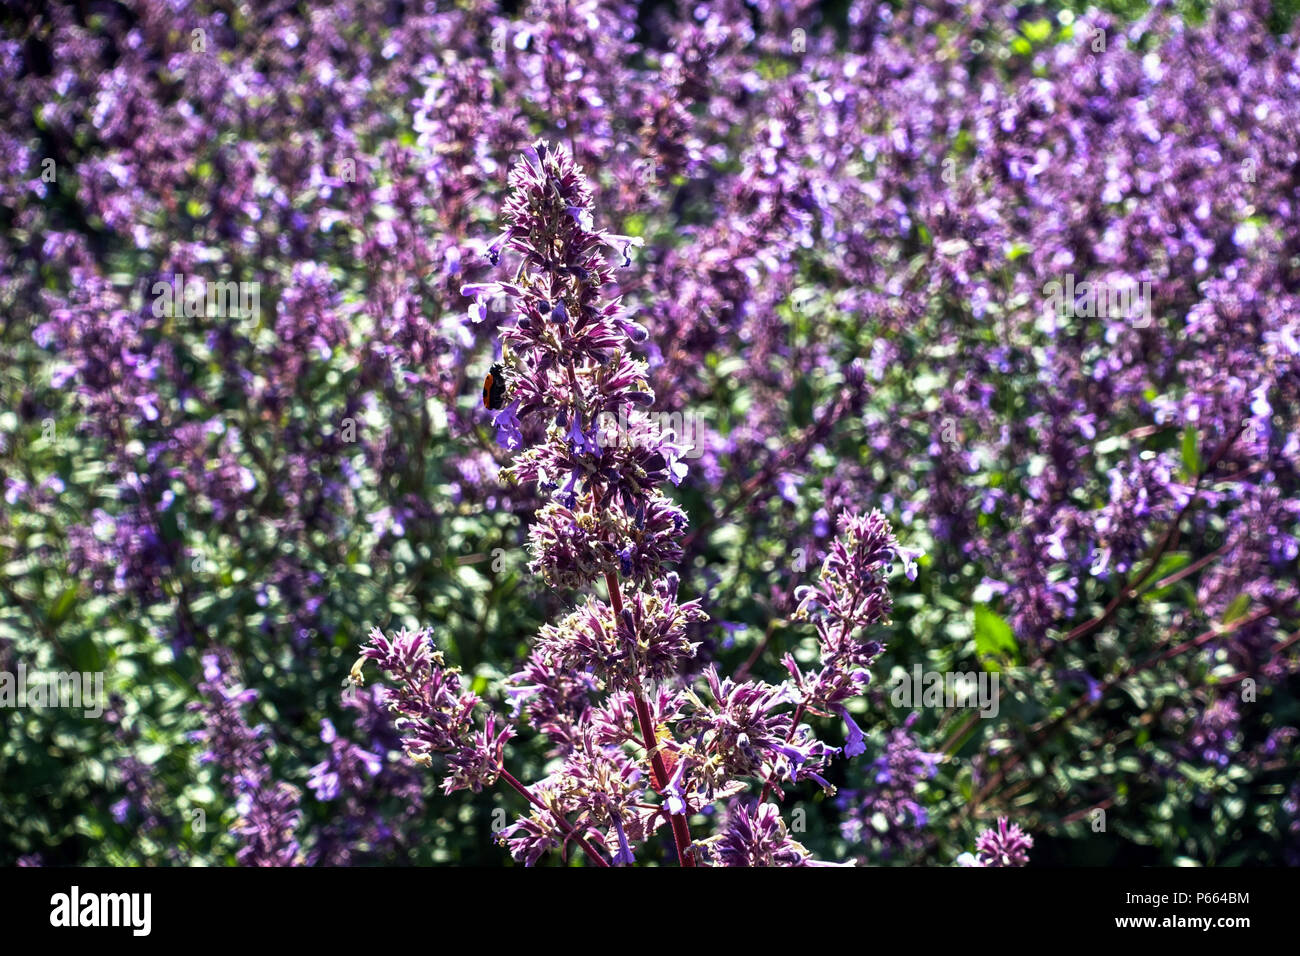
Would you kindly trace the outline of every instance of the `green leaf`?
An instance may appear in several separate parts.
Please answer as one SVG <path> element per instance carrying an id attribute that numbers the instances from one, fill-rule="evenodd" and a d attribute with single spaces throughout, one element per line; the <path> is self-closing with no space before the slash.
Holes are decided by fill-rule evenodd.
<path id="1" fill-rule="evenodd" d="M 1189 476 L 1200 476 L 1202 469 L 1202 462 L 1199 451 L 1196 430 L 1190 425 L 1184 428 L 1182 436 L 1182 460 Z"/>
<path id="2" fill-rule="evenodd" d="M 1243 593 L 1234 598 L 1225 611 L 1221 623 L 1225 627 L 1233 622 L 1245 616 L 1252 600 L 1248 594 Z"/>
<path id="3" fill-rule="evenodd" d="M 1018 645 L 1009 624 L 995 612 L 985 605 L 977 604 L 973 607 L 975 614 L 974 633 L 977 653 L 987 671 L 1000 671 L 1002 661 L 1008 661 L 1014 663 L 1019 659 Z"/>
<path id="4" fill-rule="evenodd" d="M 1153 572 L 1147 579 L 1147 588 L 1142 594 L 1143 600 L 1153 600 L 1167 594 L 1176 587 L 1177 582 L 1160 589 L 1153 586 L 1191 563 L 1191 555 L 1187 552 L 1172 552 L 1164 555 Z"/>
<path id="5" fill-rule="evenodd" d="M 78 591 L 77 584 L 69 584 L 53 605 L 49 614 L 50 622 L 55 625 L 59 624 L 65 619 L 75 603 Z"/>

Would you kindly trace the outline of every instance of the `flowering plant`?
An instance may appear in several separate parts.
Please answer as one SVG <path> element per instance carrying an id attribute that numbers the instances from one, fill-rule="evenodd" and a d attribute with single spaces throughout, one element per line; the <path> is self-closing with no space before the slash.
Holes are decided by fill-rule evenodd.
<path id="1" fill-rule="evenodd" d="M 915 577 L 913 555 L 901 549 L 883 515 L 846 512 L 815 587 L 805 588 L 796 616 L 815 620 L 820 652 L 815 667 L 803 668 L 787 653 L 790 679 L 780 684 L 722 678 L 711 664 L 700 671 L 690 633 L 708 618 L 698 601 L 681 601 L 678 575 L 665 567 L 680 558 L 687 519 L 660 490 L 664 482 L 679 483 L 686 470 L 675 434 L 653 432 L 644 411 L 656 401 L 632 348 L 648 336 L 605 292 L 614 280 L 604 250 L 614 248 L 628 266 L 635 239 L 596 231 L 591 185 L 565 149 L 539 140 L 511 171 L 506 230 L 487 246 L 492 266 L 519 259 L 511 279 L 473 283 L 461 289 L 467 297 L 508 297 L 516 311 L 500 335 L 508 366 L 507 404 L 491 414 L 500 445 L 519 453 L 504 474 L 510 482 L 536 485 L 544 500 L 529 531 L 530 569 L 553 586 L 583 591 L 603 582 L 606 597 L 591 596 L 555 623 L 542 626 L 524 668 L 510 679 L 516 717 L 548 737 L 556 766 L 530 789 L 504 770 L 504 746 L 516 731 L 490 711 L 475 730 L 476 695 L 466 692 L 429 632 L 372 633 L 352 676 L 358 683 L 368 659 L 399 681 L 389 696 L 409 756 L 423 764 L 442 754 L 445 791 L 505 781 L 532 804 L 530 814 L 499 834 L 515 858 L 531 865 L 551 850 L 577 843 L 596 866 L 635 863 L 635 847 L 668 825 L 680 865 L 811 864 L 811 855 L 793 839 L 769 795 L 804 777 L 835 793 L 820 772 L 841 752 L 849 757 L 863 752 L 862 734 L 843 706 L 870 682 L 869 667 L 883 648 L 867 634 L 892 607 L 886 577 L 900 558 Z M 849 732 L 842 748 L 821 742 L 802 717 L 834 711 L 842 716 Z M 722 804 L 724 821 L 712 837 L 692 838 L 689 819 Z M 636 442 L 599 440 L 602 417 L 618 415 Z"/>
<path id="2" fill-rule="evenodd" d="M 1296 676 L 1300 665 L 1300 337 L 1295 219 L 1300 34 L 1285 10 L 1264 0 L 1150 4 L 1130 16 L 1066 2 L 711 0 L 685 5 L 619 0 L 281 3 L 139 0 L 130 4 L 18 4 L 0 21 L 0 764 L 0 864 L 495 864 L 528 861 L 980 863 L 1030 863 L 1269 863 L 1300 858 Z M 93 707 L 23 705 L 21 688 L 64 684 L 96 693 Z M 370 685 L 337 688 L 364 644 Z"/>

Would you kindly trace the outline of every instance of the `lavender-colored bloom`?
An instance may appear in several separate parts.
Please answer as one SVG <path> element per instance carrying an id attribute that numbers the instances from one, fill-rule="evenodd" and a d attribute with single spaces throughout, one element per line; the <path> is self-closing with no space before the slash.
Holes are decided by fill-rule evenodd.
<path id="1" fill-rule="evenodd" d="M 1225 768 L 1229 763 L 1231 755 L 1239 738 L 1238 726 L 1240 718 L 1235 701 L 1231 696 L 1223 696 L 1212 702 L 1197 716 L 1188 739 L 1188 748 L 1203 762 Z"/>
<path id="2" fill-rule="evenodd" d="M 930 819 L 922 800 L 924 789 L 936 773 L 939 755 L 922 750 L 911 730 L 917 714 L 910 714 L 901 727 L 896 727 L 888 733 L 882 750 L 866 770 L 867 785 L 860 790 L 846 791 L 840 795 L 839 802 L 845 813 L 840 832 L 850 843 L 874 846 L 887 857 L 916 855 L 923 847 L 923 833 Z"/>
<path id="3" fill-rule="evenodd" d="M 241 687 L 227 672 L 226 666 L 216 653 L 203 656 L 203 679 L 198 688 L 203 699 L 191 706 L 202 715 L 203 728 L 191 736 L 206 747 L 200 760 L 217 765 L 223 783 L 234 800 L 238 818 L 233 829 L 241 844 L 235 855 L 241 865 L 264 866 L 288 866 L 303 863 L 303 854 L 296 835 L 301 820 L 300 791 L 290 784 L 271 779 L 267 758 L 269 743 L 265 726 L 249 727 L 244 710 L 258 698 L 256 691 Z"/>
<path id="4" fill-rule="evenodd" d="M 501 770 L 503 746 L 514 735 L 508 724 L 497 729 L 495 715 L 488 713 L 481 728 L 474 727 L 473 712 L 479 702 L 478 695 L 464 689 L 459 670 L 446 664 L 441 652 L 435 648 L 431 630 L 409 631 L 403 628 L 390 638 L 374 628 L 352 672 L 353 683 L 361 684 L 363 664 L 369 659 L 398 682 L 386 695 L 386 703 L 402 736 L 405 753 L 418 764 L 431 767 L 435 753 L 446 758 L 446 773 L 441 784 L 446 794 L 466 787 L 476 792 L 493 784 Z"/>
<path id="5" fill-rule="evenodd" d="M 518 408 L 518 400 L 511 402 L 504 407 L 492 413 L 492 424 L 497 430 L 496 441 L 502 447 L 511 451 L 518 449 L 524 443 L 519 420 L 516 415 Z"/>
<path id="6" fill-rule="evenodd" d="M 631 845 L 646 839 L 663 822 L 662 816 L 642 808 L 645 792 L 643 775 L 636 762 L 618 747 L 600 743 L 588 727 L 555 772 L 534 786 L 534 793 L 544 806 L 559 808 L 583 822 L 587 833 L 604 845 L 615 865 L 629 865 L 634 862 Z M 499 841 L 508 846 L 516 860 L 532 866 L 546 851 L 566 845 L 569 838 L 557 824 L 555 814 L 532 807 L 529 814 L 499 833 Z"/>
<path id="7" fill-rule="evenodd" d="M 632 865 L 636 862 L 634 855 L 629 845 L 620 819 L 615 815 L 611 821 L 616 832 L 619 850 L 610 860 L 616 866 L 623 865 Z"/>
<path id="8" fill-rule="evenodd" d="M 364 778 L 368 776 L 372 778 L 380 772 L 383 762 L 379 755 L 366 751 L 348 741 L 342 740 L 332 722 L 327 718 L 321 721 L 321 740 L 330 746 L 330 757 L 311 768 L 308 784 L 318 800 L 327 801 L 337 799 L 343 786 L 355 788 L 364 786 Z"/>
<path id="9" fill-rule="evenodd" d="M 593 598 L 557 624 L 543 626 L 537 638 L 537 649 L 541 655 L 574 672 L 588 672 L 601 676 L 609 686 L 622 687 L 638 683 L 642 677 L 663 678 L 678 673 L 685 662 L 692 658 L 698 645 L 686 638 L 689 625 L 707 620 L 697 601 L 678 603 L 676 574 L 671 574 L 651 591 L 637 591 L 629 597 L 621 615 L 616 615 L 608 604 Z"/>
<path id="10" fill-rule="evenodd" d="M 583 494 L 579 502 L 567 491 L 576 481 L 572 475 L 560 499 L 543 507 L 529 531 L 530 568 L 553 585 L 576 588 L 585 585 L 607 571 L 618 571 L 624 578 L 639 583 L 651 581 L 660 574 L 663 566 L 678 559 L 681 553 L 680 534 L 685 525 L 685 516 L 675 504 L 657 493 L 650 495 L 631 515 L 619 508 L 592 509 L 590 494 Z"/>
<path id="11" fill-rule="evenodd" d="M 1006 818 L 999 818 L 996 827 L 981 832 L 977 838 L 976 847 L 976 855 L 980 865 L 987 867 L 1018 867 L 1028 864 L 1028 851 L 1033 847 L 1033 839 L 1016 824 L 1009 824 Z"/>
<path id="12" fill-rule="evenodd" d="M 847 710 L 841 707 L 836 710 L 845 722 L 848 730 L 845 744 L 843 751 L 845 757 L 852 757 L 864 753 L 866 748 L 864 735 L 861 729 L 849 714 Z"/>
<path id="13" fill-rule="evenodd" d="M 387 709 L 384 688 L 354 688 L 343 695 L 344 712 L 353 715 L 352 735 L 368 742 L 368 748 L 362 748 L 334 729 L 331 721 L 323 721 L 321 739 L 330 747 L 326 758 L 311 769 L 312 777 L 318 782 L 317 799 L 330 801 L 331 821 L 320 830 L 311 852 L 312 862 L 318 865 L 349 865 L 361 862 L 399 860 L 420 840 L 418 827 L 424 804 L 424 771 L 403 752 L 402 741 Z"/>
<path id="14" fill-rule="evenodd" d="M 769 803 L 750 805 L 737 801 L 729 807 L 722 832 L 703 842 L 713 865 L 746 867 L 763 866 L 807 866 L 812 856 L 802 845 L 791 839 L 777 807 Z"/>
<path id="15" fill-rule="evenodd" d="M 883 648 L 879 642 L 864 639 L 861 630 L 886 619 L 893 604 L 886 581 L 893 561 L 902 554 L 887 520 L 878 510 L 864 516 L 848 512 L 840 517 L 840 535 L 832 543 L 815 586 L 801 588 L 796 594 L 800 601 L 795 617 L 814 621 L 821 649 L 821 668 L 814 673 L 804 674 L 789 654 L 785 662 L 809 707 L 832 707 L 861 692 L 870 680 L 868 668 Z"/>
<path id="16" fill-rule="evenodd" d="M 685 761 L 678 759 L 674 772 L 663 792 L 665 799 L 665 805 L 670 813 L 681 814 L 687 812 L 686 795 L 682 787 L 683 775 L 687 765 Z"/>

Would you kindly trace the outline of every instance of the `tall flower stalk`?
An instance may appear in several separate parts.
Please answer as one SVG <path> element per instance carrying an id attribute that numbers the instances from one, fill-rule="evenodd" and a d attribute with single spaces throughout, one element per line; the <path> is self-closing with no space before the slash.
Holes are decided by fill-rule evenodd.
<path id="1" fill-rule="evenodd" d="M 646 330 L 622 315 L 618 299 L 606 300 L 604 289 L 613 279 L 605 257 L 612 246 L 628 265 L 630 249 L 640 240 L 598 232 L 593 225 L 591 186 L 568 154 L 539 141 L 510 174 L 511 195 L 503 210 L 509 227 L 490 245 L 489 256 L 496 264 L 504 252 L 520 257 L 512 281 L 467 286 L 463 291 L 481 298 L 509 296 L 518 312 L 517 321 L 501 330 L 502 349 L 509 357 L 509 402 L 492 416 L 499 443 L 512 450 L 524 445 L 522 428 L 536 436 L 507 471 L 510 481 L 534 483 L 551 497 L 529 534 L 533 570 L 553 585 L 587 588 L 603 577 L 609 604 L 592 601 L 552 652 L 597 675 L 606 687 L 630 694 L 655 793 L 662 794 L 672 781 L 661 745 L 661 735 L 642 688 L 650 682 L 676 674 L 696 648 L 683 637 L 686 625 L 706 619 L 696 602 L 676 605 L 676 578 L 653 598 L 639 591 L 629 606 L 624 602 L 620 575 L 636 586 L 662 578 L 662 564 L 680 557 L 685 515 L 656 489 L 664 480 L 680 481 L 686 470 L 672 435 L 652 432 L 638 413 L 653 403 L 644 364 L 630 356 L 632 345 L 646 340 Z M 679 862 L 694 865 L 685 813 L 668 812 Z M 600 425 L 611 418 L 632 422 L 630 432 L 609 442 Z"/>
<path id="2" fill-rule="evenodd" d="M 596 862 L 605 862 L 584 840 L 597 837 L 616 866 L 634 863 L 635 848 L 667 823 L 679 865 L 806 865 L 812 855 L 792 838 L 769 794 L 805 778 L 834 793 L 823 773 L 834 756 L 862 753 L 862 735 L 844 705 L 867 685 L 867 669 L 882 649 L 864 631 L 887 616 L 891 605 L 886 578 L 896 558 L 912 565 L 881 513 L 842 513 L 839 532 L 815 586 L 806 589 L 796 617 L 815 619 L 820 653 L 815 667 L 786 656 L 790 679 L 780 684 L 724 679 L 710 666 L 698 686 L 690 677 L 705 614 L 698 601 L 680 600 L 678 575 L 667 567 L 681 557 L 686 516 L 660 489 L 687 474 L 677 435 L 656 428 L 647 412 L 655 402 L 644 363 L 632 353 L 648 332 L 623 314 L 618 297 L 610 296 L 612 251 L 626 267 L 638 240 L 596 230 L 591 185 L 566 151 L 538 141 L 511 172 L 504 231 L 487 246 L 487 259 L 510 277 L 464 285 L 476 323 L 509 301 L 511 317 L 500 330 L 503 392 L 490 415 L 499 445 L 515 454 L 505 480 L 537 490 L 543 502 L 528 533 L 531 570 L 550 586 L 586 594 L 570 613 L 540 629 L 525 666 L 508 681 L 516 718 L 549 738 L 557 769 L 530 789 L 504 771 L 504 745 L 516 732 L 491 712 L 475 730 L 476 695 L 467 692 L 426 635 L 373 633 L 363 655 L 402 681 L 392 701 L 413 758 L 428 763 L 439 753 L 445 763 L 444 789 L 479 788 L 504 780 L 527 798 L 533 810 L 500 835 L 516 859 L 531 865 L 551 850 L 576 840 Z M 842 716 L 848 732 L 844 748 L 825 744 L 802 718 Z M 690 815 L 725 800 L 719 833 L 696 842 L 690 830 Z"/>

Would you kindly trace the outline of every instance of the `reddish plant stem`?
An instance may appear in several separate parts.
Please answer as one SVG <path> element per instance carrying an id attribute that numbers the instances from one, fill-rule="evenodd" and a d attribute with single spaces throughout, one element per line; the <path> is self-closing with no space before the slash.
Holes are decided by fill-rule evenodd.
<path id="1" fill-rule="evenodd" d="M 648 704 L 640 692 L 634 691 L 633 696 L 646 747 L 651 759 L 654 775 L 659 780 L 656 789 L 662 790 L 670 779 L 654 738 L 653 723 Z M 668 814 L 680 865 L 686 867 L 696 867 L 691 848 L 692 840 L 686 818 L 683 814 Z"/>
<path id="2" fill-rule="evenodd" d="M 1229 550 L 1229 545 L 1225 544 L 1215 551 L 1201 558 L 1189 565 L 1175 572 L 1155 583 L 1150 590 L 1157 591 L 1170 586 L 1198 572 L 1210 563 L 1225 554 Z"/>
<path id="3" fill-rule="evenodd" d="M 651 761 L 654 790 L 661 793 L 671 779 L 659 749 L 652 716 L 647 702 L 639 687 L 629 687 L 633 699 L 642 736 L 642 743 Z M 690 849 L 691 838 L 687 821 L 683 814 L 668 814 L 679 863 L 683 867 L 692 867 L 696 865 Z M 605 571 L 605 578 L 616 620 L 621 617 L 624 606 L 617 576 L 613 571 Z"/>
<path id="4" fill-rule="evenodd" d="M 968 715 L 961 725 L 948 739 L 941 747 L 939 752 L 948 756 L 952 755 L 973 727 L 978 719 L 978 712 Z"/>
<path id="5" fill-rule="evenodd" d="M 1104 810 L 1109 808 L 1114 802 L 1115 797 L 1109 797 L 1092 806 L 1084 807 L 1062 818 L 1060 822 L 1062 825 L 1071 823 L 1088 815 L 1099 809 Z"/>
<path id="6" fill-rule="evenodd" d="M 735 673 L 733 679 L 738 682 L 746 679 L 751 669 L 766 651 L 778 622 L 777 618 L 773 617 L 769 621 L 763 637 L 753 650 L 747 659 Z"/>
<path id="7" fill-rule="evenodd" d="M 560 814 L 549 809 L 540 800 L 535 797 L 529 789 L 502 767 L 498 773 L 504 781 L 532 804 L 544 812 L 552 815 L 560 825 L 561 829 L 583 849 L 591 860 L 599 867 L 609 867 L 610 865 L 599 852 L 594 849 L 586 838 L 578 834 L 572 824 Z"/>
<path id="8" fill-rule="evenodd" d="M 735 681 L 742 681 L 746 679 L 750 670 L 758 660 L 765 652 L 771 636 L 771 629 L 770 626 L 764 636 L 745 661 L 736 671 L 734 677 Z"/>

